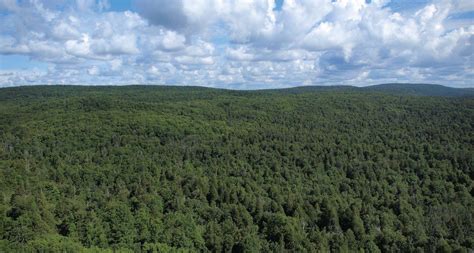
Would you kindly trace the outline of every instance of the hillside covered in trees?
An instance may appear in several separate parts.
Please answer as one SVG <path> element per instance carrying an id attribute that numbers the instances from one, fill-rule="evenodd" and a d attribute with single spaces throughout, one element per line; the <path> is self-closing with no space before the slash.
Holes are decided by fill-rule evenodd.
<path id="1" fill-rule="evenodd" d="M 474 152 L 474 96 L 419 96 L 420 90 L 397 93 L 397 86 L 366 89 L 343 87 L 328 89 L 305 88 L 267 91 L 232 91 L 190 87 L 129 86 L 113 87 L 38 86 L 0 89 L 0 252 L 36 251 L 43 252 L 209 252 L 347 252 L 468 252 L 474 250 Z"/>

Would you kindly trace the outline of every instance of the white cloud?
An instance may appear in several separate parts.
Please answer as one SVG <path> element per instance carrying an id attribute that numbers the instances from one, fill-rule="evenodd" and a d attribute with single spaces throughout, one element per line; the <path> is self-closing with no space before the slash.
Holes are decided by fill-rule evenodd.
<path id="1" fill-rule="evenodd" d="M 129 35 L 115 35 L 110 38 L 106 39 L 102 39 L 94 40 L 92 46 L 94 53 L 101 55 L 110 55 L 131 54 L 135 54 L 140 53 L 136 45 L 136 37 L 133 33 Z"/>
<path id="2" fill-rule="evenodd" d="M 184 56 L 179 56 L 175 57 L 175 61 L 180 64 L 189 65 L 210 65 L 214 64 L 214 61 L 212 57 L 194 57 L 186 55 L 182 55 Z"/>
<path id="3" fill-rule="evenodd" d="M 243 61 L 250 61 L 254 59 L 254 55 L 251 54 L 247 52 L 246 51 L 243 47 L 238 47 L 240 48 L 233 49 L 231 48 L 227 49 L 227 56 L 230 60 Z"/>
<path id="4" fill-rule="evenodd" d="M 53 27 L 52 31 L 52 35 L 57 38 L 62 40 L 75 39 L 79 38 L 80 36 L 80 34 L 77 29 L 70 25 L 70 24 L 63 22 L 60 23 Z"/>
<path id="5" fill-rule="evenodd" d="M 26 54 L 30 52 L 29 48 L 25 45 L 20 45 L 16 44 L 16 39 L 10 36 L 3 36 L 1 37 L 0 38 L 0 53 L 5 54 Z"/>
<path id="6" fill-rule="evenodd" d="M 117 71 L 122 67 L 123 63 L 124 62 L 120 59 L 114 59 L 109 61 L 110 69 L 113 71 Z"/>
<path id="7" fill-rule="evenodd" d="M 89 68 L 87 72 L 89 73 L 87 74 L 94 76 L 99 75 L 100 71 L 98 67 L 96 66 L 92 66 L 94 67 Z"/>
<path id="8" fill-rule="evenodd" d="M 72 55 L 81 57 L 85 57 L 89 56 L 91 52 L 90 49 L 90 39 L 88 34 L 82 34 L 82 38 L 78 40 L 70 40 L 66 41 L 65 46 L 66 52 Z"/>
<path id="9" fill-rule="evenodd" d="M 185 42 L 186 40 L 184 36 L 173 31 L 167 31 L 164 36 L 161 43 L 163 49 L 171 51 L 182 49 L 185 47 Z"/>

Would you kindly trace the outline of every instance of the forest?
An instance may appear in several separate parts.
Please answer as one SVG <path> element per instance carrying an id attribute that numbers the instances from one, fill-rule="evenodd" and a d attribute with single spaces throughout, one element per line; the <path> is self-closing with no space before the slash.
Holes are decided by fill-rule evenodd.
<path id="1" fill-rule="evenodd" d="M 301 88 L 281 90 L 239 91 L 192 87 L 148 86 L 97 87 L 89 86 L 33 86 L 0 89 L 0 252 L 473 252 L 474 246 L 474 98 L 471 92 L 452 92 L 445 97 L 441 88 L 424 87 L 432 93 L 423 95 L 420 89 L 407 91 L 396 86 L 362 89 L 346 87 L 330 88 Z"/>

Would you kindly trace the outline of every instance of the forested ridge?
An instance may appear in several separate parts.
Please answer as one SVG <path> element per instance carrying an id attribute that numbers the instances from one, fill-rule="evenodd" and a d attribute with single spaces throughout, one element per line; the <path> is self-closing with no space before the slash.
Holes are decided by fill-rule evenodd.
<path id="1" fill-rule="evenodd" d="M 414 96 L 389 89 L 358 90 L 353 88 L 258 91 L 235 91 L 188 87 L 131 86 L 115 87 L 39 86 L 0 89 L 0 252 L 320 252 L 471 252 L 474 248 L 474 151 L 474 97 Z"/>

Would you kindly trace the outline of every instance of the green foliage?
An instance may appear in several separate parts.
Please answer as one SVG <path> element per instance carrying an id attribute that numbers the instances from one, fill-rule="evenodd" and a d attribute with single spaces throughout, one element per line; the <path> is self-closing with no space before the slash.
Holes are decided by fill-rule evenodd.
<path id="1" fill-rule="evenodd" d="M 25 87 L 0 90 L 0 252 L 328 252 L 470 252 L 474 247 L 473 200 L 474 174 L 474 100 L 470 97 L 418 97 L 383 94 L 387 87 L 379 87 L 374 91 L 342 88 L 318 89 L 303 88 L 275 91 L 241 92 L 189 87 L 66 87 Z"/>

